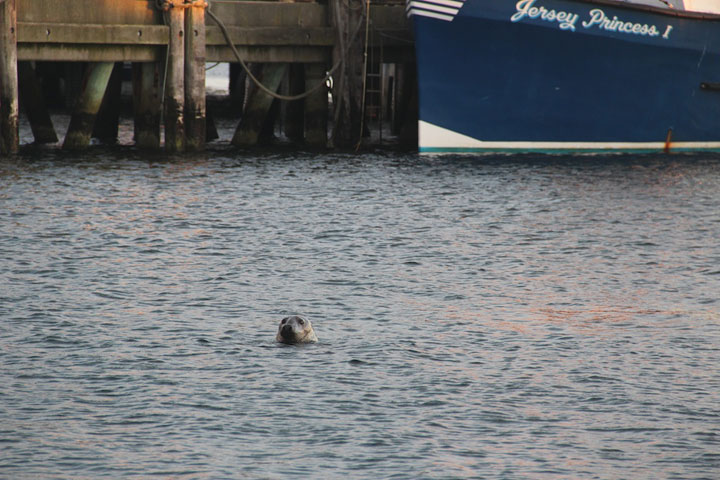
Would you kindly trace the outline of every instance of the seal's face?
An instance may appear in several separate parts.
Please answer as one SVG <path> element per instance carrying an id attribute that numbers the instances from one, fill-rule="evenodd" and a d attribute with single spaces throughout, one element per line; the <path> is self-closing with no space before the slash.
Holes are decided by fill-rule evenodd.
<path id="1" fill-rule="evenodd" d="M 307 318 L 300 316 L 290 316 L 282 319 L 278 329 L 276 340 L 279 342 L 289 344 L 302 343 L 317 342 L 317 338 L 312 327 L 311 323 Z"/>

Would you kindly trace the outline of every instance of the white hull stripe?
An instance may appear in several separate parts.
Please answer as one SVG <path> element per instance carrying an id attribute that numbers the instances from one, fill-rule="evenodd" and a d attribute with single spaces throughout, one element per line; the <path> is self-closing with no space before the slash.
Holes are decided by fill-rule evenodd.
<path id="1" fill-rule="evenodd" d="M 573 151 L 634 151 L 663 151 L 666 146 L 665 142 L 542 142 L 520 141 L 482 141 L 420 120 L 419 125 L 419 148 L 421 152 L 498 151 L 560 151 L 564 150 Z M 720 141 L 716 142 L 672 142 L 669 150 L 720 150 Z"/>
<path id="2" fill-rule="evenodd" d="M 422 16 L 439 19 L 446 21 L 451 21 L 455 18 L 451 15 L 446 15 L 428 11 L 414 9 L 410 9 L 407 13 L 408 17 L 413 15 Z"/>
<path id="3" fill-rule="evenodd" d="M 408 0 L 406 3 L 406 15 L 409 17 L 413 15 L 424 16 L 438 19 L 446 21 L 452 21 L 464 4 L 465 0 Z"/>
<path id="4" fill-rule="evenodd" d="M 440 5 L 453 8 L 457 11 L 463 6 L 465 0 L 411 0 L 407 1 L 406 10 L 410 4 L 431 4 Z"/>

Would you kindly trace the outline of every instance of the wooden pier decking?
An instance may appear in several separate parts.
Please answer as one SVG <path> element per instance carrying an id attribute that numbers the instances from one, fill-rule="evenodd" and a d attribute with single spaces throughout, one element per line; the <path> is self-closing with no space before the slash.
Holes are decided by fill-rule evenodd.
<path id="1" fill-rule="evenodd" d="M 60 65 L 64 95 L 71 98 L 69 126 L 61 145 L 66 149 L 82 149 L 89 145 L 93 131 L 103 128 L 97 115 L 119 96 L 120 69 L 132 69 L 133 115 L 137 148 L 164 148 L 171 153 L 205 148 L 207 127 L 205 72 L 207 62 L 231 62 L 234 71 L 257 79 L 262 87 L 250 82 L 240 103 L 239 122 L 231 143 L 242 147 L 255 144 L 275 96 L 288 102 L 286 125 L 291 136 L 313 147 L 356 145 L 361 139 L 365 121 L 386 109 L 388 98 L 393 98 L 401 110 L 407 110 L 414 82 L 414 59 L 412 39 L 406 20 L 403 0 L 258 1 L 213 0 L 0 0 L 0 149 L 4 155 L 19 151 L 18 128 L 20 103 L 37 143 L 58 141 L 44 99 L 49 98 L 47 72 Z M 392 95 L 388 93 L 387 72 L 382 66 L 393 65 Z M 332 113 L 328 107 L 328 83 L 332 83 L 331 93 Z M 329 71 L 333 82 L 325 81 Z"/>

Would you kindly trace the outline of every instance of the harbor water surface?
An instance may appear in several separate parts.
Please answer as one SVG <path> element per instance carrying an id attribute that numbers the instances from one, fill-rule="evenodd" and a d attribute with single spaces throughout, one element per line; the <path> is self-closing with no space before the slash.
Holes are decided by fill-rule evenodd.
<path id="1" fill-rule="evenodd" d="M 85 154 L 71 155 L 47 151 L 0 162 L 0 479 L 170 478 L 175 479 L 297 478 L 418 479 L 489 478 L 718 479 L 720 463 L 720 156 L 681 156 L 421 158 L 413 154 L 245 153 L 221 149 L 177 158 L 94 148 Z M 312 319 L 320 343 L 303 346 L 279 345 L 273 339 L 281 317 L 298 313 Z"/>

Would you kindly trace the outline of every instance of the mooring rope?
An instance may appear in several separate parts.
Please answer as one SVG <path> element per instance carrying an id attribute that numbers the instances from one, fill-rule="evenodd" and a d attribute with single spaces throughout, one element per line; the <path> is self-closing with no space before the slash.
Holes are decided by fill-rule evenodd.
<path id="1" fill-rule="evenodd" d="M 327 73 L 321 82 L 301 94 L 289 96 L 279 94 L 268 88 L 253 74 L 233 43 L 225 24 L 211 10 L 211 4 L 202 0 L 190 0 L 182 5 L 197 5 L 204 7 L 208 15 L 219 27 L 228 45 L 248 76 L 258 88 L 272 97 L 282 101 L 291 101 L 300 100 L 310 95 L 327 84 L 336 70 L 342 66 L 344 68 L 352 44 L 355 40 L 365 20 L 367 31 L 369 20 L 369 0 L 367 0 L 367 7 L 368 13 L 365 19 L 360 19 L 351 35 L 346 43 L 342 32 L 338 31 L 339 42 L 341 55 L 339 59 Z M 164 22 L 168 24 L 167 14 L 170 8 L 175 8 L 177 4 L 168 0 L 155 0 L 156 8 L 162 12 Z M 161 112 L 163 112 L 169 54 L 169 45 L 168 43 L 161 99 Z M 337 99 L 333 119 L 337 126 L 343 99 L 341 93 Z M 344 77 L 342 73 L 338 86 L 338 91 L 342 92 L 344 83 Z M 340 13 L 339 8 L 335 8 L 336 21 L 340 24 Z M 334 130 L 331 139 L 332 142 L 338 130 Z M 358 10 L 363 7 L 362 2 L 359 7 L 353 10 Z M 349 2 L 346 7 L 350 8 Z"/>
<path id="2" fill-rule="evenodd" d="M 300 94 L 290 96 L 279 94 L 265 86 L 251 71 L 245 61 L 241 58 L 240 54 L 232 41 L 225 25 L 211 10 L 209 4 L 206 11 L 211 19 L 216 23 L 221 30 L 226 41 L 238 61 L 249 78 L 255 83 L 258 88 L 272 97 L 284 101 L 294 101 L 304 99 L 325 85 L 332 75 L 344 62 L 348 52 L 343 50 L 340 58 L 326 74 L 322 81 L 311 88 Z M 352 36 L 350 43 L 355 39 L 363 22 L 359 22 Z"/>

